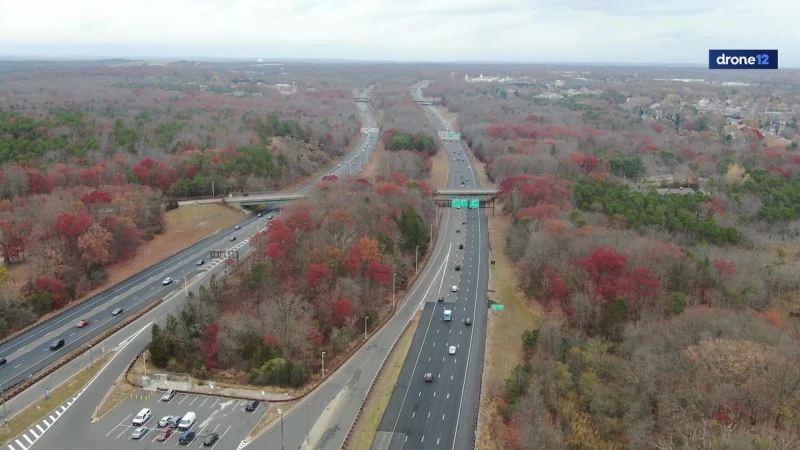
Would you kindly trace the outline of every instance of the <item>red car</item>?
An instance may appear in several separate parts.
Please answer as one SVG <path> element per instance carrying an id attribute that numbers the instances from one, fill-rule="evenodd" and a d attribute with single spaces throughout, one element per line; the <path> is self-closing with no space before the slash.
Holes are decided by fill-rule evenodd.
<path id="1" fill-rule="evenodd" d="M 155 438 L 159 441 L 164 441 L 168 439 L 171 435 L 173 433 L 173 429 L 171 428 L 166 428 Z"/>
<path id="2" fill-rule="evenodd" d="M 76 326 L 78 328 L 82 328 L 88 325 L 89 324 L 89 320 L 87 319 L 83 319 L 79 321 Z"/>

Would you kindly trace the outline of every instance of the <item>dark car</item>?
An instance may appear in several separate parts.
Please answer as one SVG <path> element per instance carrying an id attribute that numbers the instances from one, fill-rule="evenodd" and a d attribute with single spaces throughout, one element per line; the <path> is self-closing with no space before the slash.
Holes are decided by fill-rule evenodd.
<path id="1" fill-rule="evenodd" d="M 7 363 L 7 359 L 3 357 L 0 357 L 0 366 L 2 366 L 6 364 Z"/>
<path id="2" fill-rule="evenodd" d="M 459 271 L 461 270 L 461 266 L 460 264 L 456 264 L 455 267 L 455 271 Z"/>
<path id="3" fill-rule="evenodd" d="M 168 422 L 167 426 L 170 428 L 176 429 L 182 419 L 182 416 L 173 416 Z"/>
<path id="4" fill-rule="evenodd" d="M 183 432 L 179 438 L 179 443 L 182 444 L 187 444 L 191 442 L 195 437 L 196 433 L 191 430 L 187 430 Z"/>
<path id="5" fill-rule="evenodd" d="M 124 312 L 124 308 L 117 308 L 112 311 L 112 316 L 116 316 Z"/>
<path id="6" fill-rule="evenodd" d="M 460 233 L 461 229 L 460 231 L 460 228 L 457 228 L 456 231 L 456 233 Z"/>
<path id="7" fill-rule="evenodd" d="M 174 389 L 170 389 L 164 393 L 161 399 L 161 401 L 169 402 L 171 399 L 175 397 L 177 393 Z"/>
<path id="8" fill-rule="evenodd" d="M 471 325 L 471 318 L 466 318 L 464 323 L 468 326 Z"/>
<path id="9" fill-rule="evenodd" d="M 250 400 L 246 405 L 245 410 L 251 412 L 256 410 L 259 405 L 259 401 L 257 400 Z"/>
<path id="10" fill-rule="evenodd" d="M 51 349 L 49 350 L 56 350 L 64 346 L 65 344 L 65 340 L 63 339 L 59 339 L 57 340 L 52 342 L 49 348 Z"/>
<path id="11" fill-rule="evenodd" d="M 432 382 L 433 380 L 433 378 L 432 373 L 425 373 L 424 376 L 424 380 L 427 382 Z"/>
<path id="12" fill-rule="evenodd" d="M 464 245 L 463 244 L 459 244 L 459 250 L 463 250 L 464 249 Z"/>
<path id="13" fill-rule="evenodd" d="M 203 443 L 204 446 L 212 446 L 219 438 L 219 434 L 215 432 L 211 432 L 205 439 Z"/>
<path id="14" fill-rule="evenodd" d="M 442 296 L 440 296 L 437 301 L 439 302 L 443 302 L 444 301 L 444 297 Z"/>

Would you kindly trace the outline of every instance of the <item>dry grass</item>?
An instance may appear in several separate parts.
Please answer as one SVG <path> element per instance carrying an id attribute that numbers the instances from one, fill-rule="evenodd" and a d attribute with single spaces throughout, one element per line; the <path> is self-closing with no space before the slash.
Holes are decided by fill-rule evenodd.
<path id="1" fill-rule="evenodd" d="M 21 433 L 26 431 L 72 397 L 105 365 L 112 353 L 110 352 L 93 362 L 95 364 L 79 372 L 58 386 L 50 390 L 50 400 L 45 400 L 41 398 L 11 418 L 8 423 L 8 427 L 0 426 L 0 440 L 3 446 Z"/>
<path id="2" fill-rule="evenodd" d="M 346 447 L 347 450 L 369 450 L 383 415 L 387 407 L 412 342 L 421 315 L 419 311 L 412 319 L 411 323 L 400 339 L 394 352 L 390 355 L 385 368 L 378 379 L 371 395 L 368 399 L 354 430 L 353 438 Z"/>
<path id="3" fill-rule="evenodd" d="M 112 387 L 110 392 L 99 407 L 92 419 L 93 422 L 100 419 L 126 399 L 129 398 L 132 393 L 138 389 L 138 388 L 127 382 L 124 377 L 119 379 L 117 383 Z"/>
<path id="4" fill-rule="evenodd" d="M 368 179 L 372 179 L 380 173 L 379 168 L 387 154 L 386 150 L 380 141 L 370 156 L 369 160 L 362 173 L 361 171 L 361 176 Z"/>
<path id="5" fill-rule="evenodd" d="M 442 188 L 447 187 L 447 183 L 449 168 L 450 168 L 446 150 L 439 150 L 436 155 L 431 158 L 432 166 L 431 171 L 428 178 L 428 182 L 435 188 Z"/>
<path id="6" fill-rule="evenodd" d="M 525 295 L 519 291 L 517 273 L 505 253 L 506 242 L 505 238 L 511 223 L 510 218 L 505 216 L 490 217 L 490 236 L 492 252 L 490 259 L 496 261 L 495 265 L 490 266 L 490 288 L 497 292 L 488 294 L 490 298 L 504 305 L 504 311 L 490 311 L 487 333 L 487 345 L 485 355 L 485 370 L 482 389 L 483 393 L 479 413 L 477 449 L 482 450 L 503 450 L 502 441 L 498 435 L 502 421 L 496 401 L 501 401 L 502 386 L 514 367 L 522 362 L 523 351 L 521 337 L 522 333 L 537 326 L 543 311 L 538 303 L 526 300 Z"/>
<path id="7" fill-rule="evenodd" d="M 450 112 L 446 107 L 436 106 L 437 111 L 442 118 L 449 123 L 452 129 L 456 132 L 460 132 L 460 126 L 458 122 L 458 114 Z"/>
<path id="8" fill-rule="evenodd" d="M 254 438 L 259 435 L 262 431 L 268 428 L 280 418 L 279 409 L 283 410 L 285 414 L 295 406 L 299 401 L 290 401 L 292 402 L 273 403 L 270 406 L 262 417 L 248 435 L 245 440 L 249 440 Z"/>

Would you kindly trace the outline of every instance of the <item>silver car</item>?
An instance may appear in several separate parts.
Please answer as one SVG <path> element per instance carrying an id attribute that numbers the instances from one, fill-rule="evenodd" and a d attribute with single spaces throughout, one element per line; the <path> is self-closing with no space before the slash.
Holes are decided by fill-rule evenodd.
<path id="1" fill-rule="evenodd" d="M 140 427 L 135 429 L 131 436 L 132 439 L 139 439 L 143 437 L 148 431 L 149 430 L 145 427 Z"/>
<path id="2" fill-rule="evenodd" d="M 159 419 L 158 426 L 161 427 L 166 427 L 171 419 L 172 419 L 172 416 L 164 416 L 160 421 Z"/>

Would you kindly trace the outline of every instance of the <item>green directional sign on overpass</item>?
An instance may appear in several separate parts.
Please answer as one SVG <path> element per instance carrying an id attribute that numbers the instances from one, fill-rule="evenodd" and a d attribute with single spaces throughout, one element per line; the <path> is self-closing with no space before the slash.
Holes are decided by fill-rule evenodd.
<path id="1" fill-rule="evenodd" d="M 480 200 L 478 199 L 470 199 L 468 205 L 469 208 L 472 209 L 479 209 L 480 207 Z"/>
<path id="2" fill-rule="evenodd" d="M 447 133 L 447 137 L 457 138 L 461 138 L 461 133 L 449 132 Z"/>
<path id="3" fill-rule="evenodd" d="M 466 199 L 452 199 L 451 202 L 451 207 L 454 208 L 468 208 L 468 200 Z"/>

